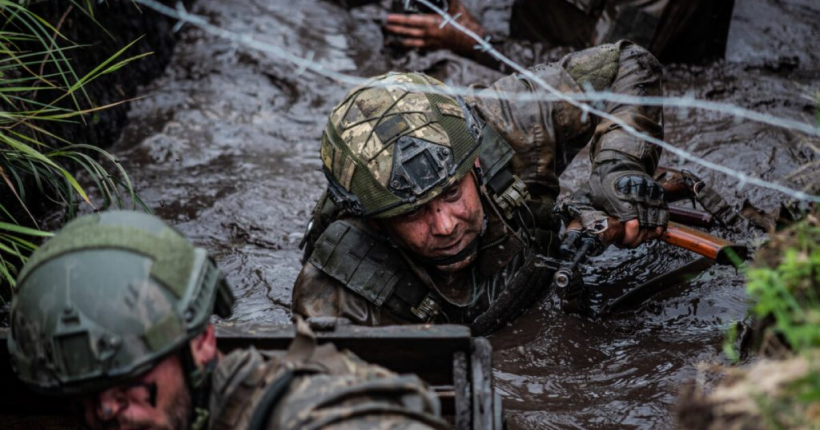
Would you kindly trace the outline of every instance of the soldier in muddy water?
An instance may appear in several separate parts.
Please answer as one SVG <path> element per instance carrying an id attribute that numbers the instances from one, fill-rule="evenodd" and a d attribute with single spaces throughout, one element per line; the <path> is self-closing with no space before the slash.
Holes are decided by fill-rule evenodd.
<path id="1" fill-rule="evenodd" d="M 694 62 L 723 57 L 734 0 L 708 1 L 704 0 L 682 1 L 658 0 L 514 0 L 509 21 L 509 35 L 490 34 L 470 11 L 463 0 L 432 2 L 445 8 L 458 22 L 482 37 L 490 36 L 490 41 L 497 50 L 517 63 L 528 66 L 558 59 L 572 49 L 581 49 L 625 39 L 645 47 L 663 62 Z M 388 45 L 425 49 L 446 49 L 506 72 L 512 71 L 484 51 L 475 49 L 476 41 L 451 25 L 442 26 L 443 18 L 421 4 L 410 0 L 411 14 L 393 7 L 393 12 L 387 16 L 384 28 Z M 404 4 L 403 0 L 393 2 Z"/>
<path id="2" fill-rule="evenodd" d="M 536 82 L 522 75 L 505 77 L 487 88 L 474 88 L 478 96 L 464 99 L 448 95 L 445 84 L 419 73 L 388 73 L 353 89 L 331 113 L 321 141 L 321 157 L 329 188 L 316 204 L 306 235 L 303 267 L 293 290 L 292 312 L 305 317 L 341 316 L 362 325 L 442 322 L 468 324 L 477 336 L 504 326 L 537 298 L 551 280 L 552 269 L 540 263 L 540 256 L 556 255 L 560 223 L 553 211 L 559 191 L 558 177 L 585 145 L 591 145 L 592 172 L 588 182 L 564 202 L 562 215 L 568 219 L 583 213 L 581 227 L 603 233 L 605 240 L 630 248 L 660 236 L 669 218 L 662 190 L 652 177 L 661 149 L 636 137 L 611 120 L 591 115 L 564 101 L 508 100 L 486 97 L 502 93 L 543 94 Z M 531 72 L 567 95 L 592 90 L 640 96 L 661 96 L 661 66 L 648 51 L 626 40 L 570 54 L 557 63 L 537 66 Z M 634 128 L 657 138 L 663 137 L 662 108 L 608 103 L 602 109 Z M 438 91 L 420 91 L 425 85 Z"/>
<path id="3" fill-rule="evenodd" d="M 91 429 L 137 428 L 154 429 L 439 429 L 450 428 L 440 417 L 438 398 L 416 376 L 399 376 L 383 368 L 365 363 L 350 353 L 337 351 L 331 344 L 319 346 L 304 321 L 297 320 L 295 341 L 284 355 L 263 354 L 254 349 L 238 350 L 223 357 L 217 349 L 211 314 L 229 315 L 233 298 L 221 274 L 202 248 L 197 248 L 156 217 L 136 212 L 110 212 L 84 216 L 70 223 L 33 255 L 20 273 L 18 294 L 14 296 L 8 346 L 14 370 L 22 381 L 37 392 L 73 398 L 80 419 Z"/>

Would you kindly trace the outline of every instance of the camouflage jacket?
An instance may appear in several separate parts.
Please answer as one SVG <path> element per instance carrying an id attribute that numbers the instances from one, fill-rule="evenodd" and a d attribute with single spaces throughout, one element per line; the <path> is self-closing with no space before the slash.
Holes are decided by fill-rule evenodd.
<path id="1" fill-rule="evenodd" d="M 513 172 L 522 179 L 530 191 L 521 224 L 504 222 L 492 200 L 482 196 L 488 225 L 479 245 L 476 263 L 454 276 L 426 269 L 419 261 L 389 243 L 387 238 L 370 228 L 366 221 L 354 218 L 340 219 L 327 226 L 319 245 L 309 254 L 293 289 L 292 310 L 303 317 L 340 316 L 362 325 L 383 325 L 426 322 L 472 323 L 475 334 L 491 331 L 504 324 L 525 308 L 548 283 L 552 273 L 538 264 L 538 254 L 551 254 L 558 245 L 554 234 L 560 226 L 552 219 L 552 209 L 560 189 L 558 178 L 578 153 L 589 144 L 592 164 L 622 160 L 639 163 L 651 175 L 657 166 L 661 150 L 633 136 L 611 121 L 592 116 L 564 101 L 514 101 L 474 97 L 468 101 L 515 151 L 511 163 Z M 658 96 L 662 94 L 661 67 L 655 58 L 644 49 L 625 41 L 569 54 L 557 63 L 537 66 L 531 70 L 538 77 L 564 93 L 580 93 L 589 88 L 636 96 Z M 602 109 L 635 128 L 658 138 L 663 136 L 662 109 L 658 107 L 627 105 L 609 102 Z M 546 94 L 535 82 L 520 76 L 508 76 L 479 91 L 513 93 L 526 92 Z M 380 285 L 363 288 L 353 285 L 358 273 L 377 268 L 382 279 L 398 279 L 388 291 Z M 343 256 L 357 257 L 355 262 L 335 261 Z"/>
<path id="2" fill-rule="evenodd" d="M 440 405 L 434 393 L 416 376 L 400 376 L 379 366 L 368 364 L 347 351 L 338 352 L 332 344 L 317 346 L 304 321 L 297 323 L 298 336 L 285 355 L 273 355 L 252 349 L 235 351 L 223 358 L 213 373 L 210 403 L 210 430 L 285 430 L 330 429 L 382 430 L 391 429 L 438 430 L 452 428 L 441 419 Z"/>

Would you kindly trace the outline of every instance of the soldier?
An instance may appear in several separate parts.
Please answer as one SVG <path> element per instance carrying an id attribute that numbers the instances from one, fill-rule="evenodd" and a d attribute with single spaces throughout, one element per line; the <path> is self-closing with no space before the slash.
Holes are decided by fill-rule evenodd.
<path id="1" fill-rule="evenodd" d="M 655 0 L 516 0 L 512 7 L 509 38 L 493 37 L 490 42 L 503 54 L 518 63 L 527 66 L 556 59 L 555 54 L 567 51 L 559 48 L 581 49 L 623 39 L 627 39 L 647 48 L 663 62 L 695 62 L 714 57 L 723 57 L 734 0 L 697 0 L 683 1 Z M 475 41 L 452 26 L 442 26 L 443 18 L 437 14 L 394 14 L 388 15 L 385 27 L 386 32 L 400 37 L 389 39 L 391 43 L 414 48 L 449 49 L 459 54 L 507 72 L 506 66 L 484 52 L 475 50 Z M 460 23 L 482 37 L 486 37 L 486 30 L 469 12 L 460 0 L 450 0 L 448 8 L 451 16 L 457 16 Z"/>
<path id="2" fill-rule="evenodd" d="M 226 282 L 204 250 L 193 246 L 178 233 L 154 216 L 133 212 L 111 212 L 85 216 L 72 222 L 34 254 L 20 273 L 18 291 L 12 303 L 11 332 L 7 345 L 17 376 L 30 387 L 44 394 L 70 396 L 77 399 L 82 418 L 89 428 L 214 429 L 447 429 L 439 417 L 438 399 L 414 376 L 398 376 L 382 368 L 364 363 L 350 353 L 338 353 L 332 345 L 318 346 L 303 321 L 298 321 L 296 339 L 285 356 L 265 356 L 253 348 L 220 356 L 210 315 L 228 316 L 233 298 Z"/>
<path id="3" fill-rule="evenodd" d="M 660 186 L 650 176 L 656 169 L 661 150 L 630 134 L 614 122 L 590 115 L 566 102 L 511 100 L 475 97 L 469 100 L 407 88 L 407 84 L 424 85 L 446 92 L 444 84 L 419 73 L 389 73 L 352 90 L 332 112 L 321 142 L 321 156 L 329 187 L 316 206 L 305 239 L 304 265 L 293 289 L 293 313 L 305 316 L 341 316 L 363 325 L 439 322 L 470 324 L 475 335 L 500 328 L 523 310 L 550 282 L 552 271 L 540 263 L 539 255 L 555 255 L 560 224 L 551 213 L 560 189 L 558 178 L 579 151 L 591 142 L 592 173 L 588 184 L 574 194 L 564 213 L 582 218 L 584 228 L 605 233 L 605 239 L 631 247 L 659 236 L 667 223 L 667 213 Z M 534 67 L 533 73 L 565 93 L 580 93 L 586 89 L 642 96 L 661 96 L 661 67 L 651 54 L 630 42 L 623 41 L 567 55 L 560 63 Z M 663 137 L 662 108 L 608 103 L 602 108 L 633 127 L 658 138 Z M 505 77 L 483 91 L 485 95 L 546 93 L 536 83 L 521 75 Z M 609 220 L 602 210 L 618 219 Z"/>

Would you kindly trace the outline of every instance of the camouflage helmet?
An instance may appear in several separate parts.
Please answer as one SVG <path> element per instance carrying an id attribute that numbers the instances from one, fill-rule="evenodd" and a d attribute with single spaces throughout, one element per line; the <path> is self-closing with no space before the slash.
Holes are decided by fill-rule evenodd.
<path id="1" fill-rule="evenodd" d="M 13 367 L 21 380 L 35 390 L 50 394 L 68 394 L 103 390 L 147 371 L 160 359 L 175 351 L 206 328 L 212 313 L 228 316 L 233 297 L 223 277 L 203 249 L 195 247 L 179 233 L 154 216 L 138 212 L 114 211 L 81 217 L 68 224 L 54 237 L 36 251 L 23 268 L 18 279 L 18 288 L 11 305 L 11 330 L 7 343 Z"/>
<path id="2" fill-rule="evenodd" d="M 354 215 L 379 218 L 387 218 L 402 214 L 424 204 L 433 199 L 449 186 L 457 182 L 471 170 L 478 155 L 480 128 L 476 129 L 473 114 L 460 98 L 439 94 L 447 90 L 443 83 L 420 73 L 389 73 L 372 79 L 350 91 L 344 99 L 332 112 L 322 137 L 321 154 L 324 171 L 329 183 L 328 192 L 333 201 Z M 419 87 L 430 87 L 435 91 L 421 91 Z"/>

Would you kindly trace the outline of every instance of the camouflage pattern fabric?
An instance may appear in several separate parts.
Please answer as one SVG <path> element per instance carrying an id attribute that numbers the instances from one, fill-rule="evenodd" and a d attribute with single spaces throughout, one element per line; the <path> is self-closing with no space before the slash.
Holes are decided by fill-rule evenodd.
<path id="1" fill-rule="evenodd" d="M 626 132 L 614 122 L 590 115 L 565 102 L 531 101 L 512 101 L 495 98 L 476 98 L 468 101 L 516 152 L 511 161 L 513 172 L 525 182 L 529 195 L 525 219 L 532 220 L 524 224 L 511 225 L 499 217 L 491 199 L 483 198 L 484 212 L 489 215 L 487 229 L 480 239 L 478 258 L 454 290 L 467 293 L 467 300 L 455 300 L 437 287 L 448 284 L 436 271 L 427 269 L 411 255 L 401 251 L 401 257 L 431 290 L 437 291 L 448 301 L 438 321 L 472 324 L 516 281 L 516 275 L 525 269 L 522 256 L 532 250 L 549 256 L 556 248 L 555 233 L 559 226 L 553 218 L 552 210 L 560 189 L 558 178 L 582 149 L 589 145 L 593 166 L 614 161 L 631 162 L 650 174 L 654 171 L 661 153 L 660 149 Z M 662 69 L 656 59 L 646 50 L 625 40 L 567 55 L 560 62 L 532 67 L 533 73 L 559 90 L 568 93 L 580 93 L 590 88 L 637 96 L 662 95 Z M 387 309 L 375 305 L 307 262 L 293 288 L 293 313 L 304 316 L 341 316 L 361 325 L 383 325 L 417 322 L 405 319 Z M 640 131 L 659 138 L 663 137 L 662 108 L 606 103 L 602 109 Z M 546 93 L 536 83 L 519 75 L 504 77 L 487 88 L 476 87 L 477 91 L 493 93 Z M 363 218 L 349 217 L 354 221 L 364 223 Z M 525 235 L 535 240 L 524 240 Z"/>
<path id="2" fill-rule="evenodd" d="M 351 211 L 357 211 L 360 215 L 386 218 L 403 213 L 436 197 L 442 189 L 456 182 L 470 170 L 477 155 L 477 145 L 467 131 L 462 110 L 454 98 L 441 95 L 408 90 L 408 86 L 428 86 L 443 89 L 444 84 L 422 74 L 404 73 L 390 73 L 372 79 L 352 90 L 330 115 L 327 127 L 322 137 L 321 156 L 324 168 L 339 193 L 354 195 L 359 201 L 357 207 L 345 207 Z M 398 170 L 402 168 L 418 171 L 419 176 Z M 429 181 L 415 182 L 416 177 L 434 177 Z M 403 147 L 409 154 L 402 154 Z"/>
<path id="3" fill-rule="evenodd" d="M 400 376 L 381 367 L 364 362 L 350 352 L 338 352 L 332 344 L 316 346 L 315 340 L 303 320 L 297 320 L 297 337 L 287 355 L 267 355 L 254 349 L 236 351 L 225 357 L 214 372 L 211 402 L 211 430 L 247 429 L 267 390 L 283 377 L 287 371 L 296 375 L 283 392 L 281 399 L 266 412 L 269 418 L 264 428 L 272 430 L 349 429 L 364 430 L 389 429 L 436 430 L 452 428 L 442 419 L 439 402 L 434 393 L 416 376 Z"/>
<path id="4" fill-rule="evenodd" d="M 629 134 L 614 122 L 591 115 L 586 119 L 582 110 L 565 102 L 510 101 L 484 98 L 475 100 L 476 106 L 515 150 L 514 169 L 524 181 L 534 199 L 542 198 L 541 211 L 551 210 L 560 189 L 558 178 L 585 146 L 591 145 L 590 155 L 593 165 L 612 160 L 629 160 L 640 164 L 651 174 L 657 166 L 661 149 Z M 566 56 L 558 63 L 537 66 L 532 69 L 534 73 L 560 91 L 567 93 L 579 93 L 588 88 L 635 96 L 662 96 L 662 67 L 648 51 L 627 41 L 615 43 L 587 49 Z M 638 130 L 657 138 L 663 138 L 662 109 L 658 107 L 625 105 L 608 101 L 602 109 Z M 511 76 L 501 79 L 485 90 L 490 93 L 530 92 L 548 94 L 530 79 Z"/>

